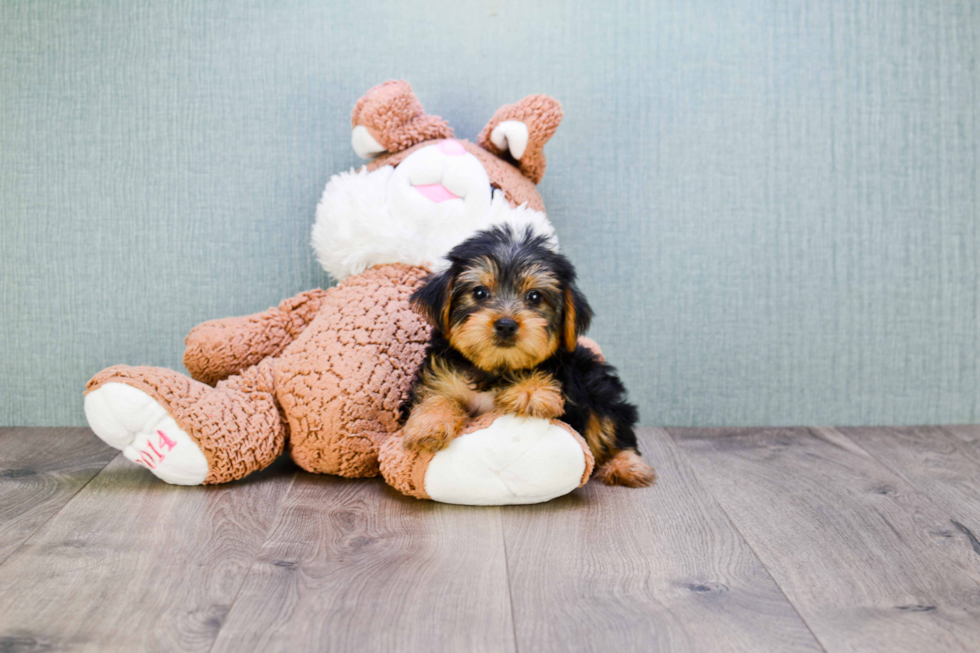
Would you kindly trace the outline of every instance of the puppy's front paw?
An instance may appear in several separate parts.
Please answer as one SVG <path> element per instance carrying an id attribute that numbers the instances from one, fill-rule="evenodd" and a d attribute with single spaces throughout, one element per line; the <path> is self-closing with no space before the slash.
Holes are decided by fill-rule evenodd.
<path id="1" fill-rule="evenodd" d="M 560 417 L 564 411 L 564 400 L 560 389 L 554 381 L 545 375 L 535 374 L 501 391 L 496 398 L 496 402 L 501 409 L 508 413 L 523 417 L 554 419 Z"/>
<path id="2" fill-rule="evenodd" d="M 460 411 L 444 406 L 422 404 L 414 409 L 408 419 L 403 430 L 403 445 L 405 449 L 418 452 L 436 452 L 446 448 L 462 429 L 464 418 Z"/>

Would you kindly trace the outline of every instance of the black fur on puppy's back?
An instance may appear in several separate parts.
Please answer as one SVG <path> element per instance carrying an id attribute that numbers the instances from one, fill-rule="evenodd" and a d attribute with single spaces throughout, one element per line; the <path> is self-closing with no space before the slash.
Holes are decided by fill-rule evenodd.
<path id="1" fill-rule="evenodd" d="M 565 399 L 565 411 L 560 419 L 580 433 L 585 434 L 592 414 L 612 421 L 615 426 L 615 440 L 617 449 L 634 449 L 638 446 L 634 428 L 638 420 L 638 409 L 627 401 L 627 392 L 614 367 L 604 362 L 591 350 L 579 344 L 573 352 L 560 350 L 552 357 L 540 365 L 538 369 L 551 373 L 561 385 Z"/>

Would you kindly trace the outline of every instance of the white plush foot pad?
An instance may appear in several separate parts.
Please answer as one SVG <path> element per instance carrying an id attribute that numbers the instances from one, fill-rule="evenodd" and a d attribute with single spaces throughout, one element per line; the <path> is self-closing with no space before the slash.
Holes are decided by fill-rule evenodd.
<path id="1" fill-rule="evenodd" d="M 542 419 L 526 419 L 510 416 L 500 416 L 487 428 L 457 437 L 446 449 L 436 454 L 429 464 L 424 480 L 426 493 L 435 501 L 467 505 L 498 505 L 539 503 L 567 494 L 579 486 L 586 467 L 585 455 L 578 441 L 565 430 Z"/>
<path id="2" fill-rule="evenodd" d="M 108 383 L 86 395 L 84 409 L 90 426 L 99 438 L 114 448 L 121 449 L 126 458 L 149 469 L 156 476 L 167 483 L 182 485 L 200 485 L 208 475 L 207 460 L 193 439 L 181 429 L 167 411 L 148 394 L 122 383 Z"/>

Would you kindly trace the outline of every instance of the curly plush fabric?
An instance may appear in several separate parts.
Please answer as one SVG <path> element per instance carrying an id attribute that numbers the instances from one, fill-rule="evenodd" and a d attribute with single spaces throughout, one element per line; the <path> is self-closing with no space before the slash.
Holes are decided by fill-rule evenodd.
<path id="1" fill-rule="evenodd" d="M 398 411 L 407 394 L 415 373 L 422 360 L 430 334 L 430 326 L 409 307 L 410 294 L 427 272 L 424 268 L 393 264 L 375 267 L 328 290 L 317 317 L 306 331 L 284 350 L 276 367 L 277 394 L 290 431 L 289 450 L 295 462 L 308 471 L 352 477 L 375 476 L 378 472 L 378 447 L 385 437 L 398 428 Z"/>
<path id="2" fill-rule="evenodd" d="M 253 315 L 220 319 L 205 322 L 193 328 L 185 339 L 184 364 L 194 379 L 211 385 L 269 357 L 276 357 L 302 332 L 319 311 L 327 292 L 320 289 L 314 289 L 285 300 L 277 306 Z"/>
<path id="3" fill-rule="evenodd" d="M 461 144 L 483 164 L 493 186 L 501 189 L 508 200 L 517 206 L 527 203 L 528 207 L 534 210 L 544 212 L 544 203 L 534 183 L 512 164 L 490 153 L 486 150 L 466 140 L 458 140 Z M 406 150 L 381 155 L 365 165 L 365 169 L 370 173 L 386 165 L 395 166 L 420 148 L 440 142 L 440 140 L 419 143 Z"/>
<path id="4" fill-rule="evenodd" d="M 203 484 L 222 483 L 237 479 L 270 464 L 282 453 L 286 432 L 274 395 L 274 359 L 269 359 L 219 383 L 213 388 L 169 369 L 144 366 L 133 367 L 121 365 L 106 368 L 87 383 L 86 393 L 94 391 L 106 383 L 123 383 L 145 392 L 161 404 L 179 425 L 198 445 L 208 462 L 208 474 Z"/>
<path id="5" fill-rule="evenodd" d="M 579 345 L 584 347 L 589 350 L 602 362 L 606 362 L 606 360 L 599 345 L 593 339 L 580 335 L 577 341 Z"/>
<path id="6" fill-rule="evenodd" d="M 494 128 L 504 121 L 515 120 L 525 123 L 528 127 L 529 137 L 526 149 L 519 162 L 519 170 L 536 185 L 545 176 L 546 160 L 543 149 L 546 142 L 553 136 L 561 121 L 563 114 L 560 103 L 547 95 L 540 94 L 529 96 L 517 103 L 503 106 L 497 110 L 492 118 L 482 131 L 477 140 L 479 146 L 499 157 L 509 158 L 509 152 L 502 150 L 492 143 L 490 136 Z"/>
<path id="7" fill-rule="evenodd" d="M 326 291 L 304 293 L 252 319 L 229 320 L 220 329 L 229 343 L 246 342 L 270 331 L 279 336 L 278 343 L 299 334 L 277 357 L 269 357 L 212 387 L 165 368 L 116 366 L 102 371 L 89 382 L 86 393 L 112 382 L 123 383 L 148 393 L 172 415 L 180 428 L 194 439 L 207 459 L 209 472 L 204 484 L 222 483 L 242 477 L 271 463 L 283 450 L 288 432 L 291 457 L 307 471 L 358 477 L 378 475 L 378 444 L 398 427 L 398 409 L 404 401 L 430 335 L 430 326 L 408 306 L 409 296 L 428 270 L 396 264 L 377 266 Z M 244 359 L 225 354 L 239 350 L 219 339 L 211 349 L 206 338 L 196 337 L 195 341 L 196 361 L 222 361 L 224 372 Z M 209 363 L 196 370 L 212 374 L 216 366 Z M 300 334 L 296 331 L 305 321 L 310 323 Z"/>
<path id="8" fill-rule="evenodd" d="M 418 143 L 435 139 L 451 138 L 454 134 L 450 126 L 440 117 L 427 115 L 408 82 L 398 80 L 393 80 L 375 86 L 357 102 L 352 114 L 352 127 L 364 126 L 372 137 L 389 152 L 399 152 Z"/>
<path id="9" fill-rule="evenodd" d="M 114 386 L 88 399 L 85 410 L 96 433 L 118 449 L 126 437 L 143 437 L 140 409 L 161 417 L 154 400 L 200 450 L 208 464 L 205 485 L 232 481 L 268 465 L 287 447 L 294 461 L 308 471 L 358 478 L 383 473 L 396 488 L 424 499 L 426 471 L 431 465 L 430 486 L 435 495 L 447 489 L 434 481 L 449 478 L 471 492 L 474 486 L 468 473 L 436 475 L 435 471 L 467 470 L 449 458 L 405 452 L 397 435 L 399 408 L 405 399 L 430 337 L 430 326 L 409 307 L 409 297 L 429 270 L 438 267 L 445 252 L 471 233 L 494 221 L 534 225 L 537 232 L 554 236 L 535 185 L 544 171 L 543 143 L 551 136 L 562 114 L 558 103 L 537 95 L 497 111 L 486 132 L 505 119 L 521 120 L 528 128 L 528 145 L 517 168 L 509 154 L 463 141 L 463 148 L 482 164 L 478 186 L 485 194 L 487 178 L 499 191 L 491 192 L 487 214 L 432 235 L 426 228 L 439 224 L 439 209 L 419 211 L 423 223 L 408 229 L 392 217 L 388 188 L 372 182 L 384 182 L 383 166 L 395 166 L 420 149 L 454 136 L 452 129 L 440 117 L 427 115 L 406 81 L 390 81 L 372 88 L 357 104 L 352 114 L 352 147 L 364 157 L 386 150 L 359 172 L 333 177 L 318 208 L 314 241 L 319 260 L 341 283 L 330 290 L 310 290 L 256 315 L 209 321 L 194 328 L 187 337 L 184 362 L 194 379 L 162 368 L 117 366 L 102 371 L 87 384 L 87 394 L 110 384 L 124 384 L 144 394 Z M 594 463 L 584 440 L 565 425 L 557 424 L 573 436 L 575 444 L 558 436 L 559 447 L 576 459 L 562 480 L 562 493 L 575 483 L 581 463 L 575 443 L 583 448 L 587 480 Z M 466 442 L 479 446 L 481 436 L 496 445 L 496 428 L 511 428 L 491 415 L 473 420 L 466 432 L 484 431 Z M 205 471 L 199 456 L 195 473 L 154 472 L 169 482 L 199 482 Z M 525 496 L 503 497 L 504 503 L 542 497 L 539 487 L 530 487 Z M 542 436 L 557 431 L 542 421 Z M 412 238 L 426 233 L 421 245 Z M 459 499 L 445 493 L 442 500 Z"/>
<path id="10" fill-rule="evenodd" d="M 431 499 L 424 489 L 425 474 L 434 454 L 430 452 L 419 452 L 407 450 L 403 446 L 403 440 L 401 430 L 390 437 L 381 445 L 379 453 L 380 465 L 380 470 L 385 482 L 403 494 L 419 499 Z"/>

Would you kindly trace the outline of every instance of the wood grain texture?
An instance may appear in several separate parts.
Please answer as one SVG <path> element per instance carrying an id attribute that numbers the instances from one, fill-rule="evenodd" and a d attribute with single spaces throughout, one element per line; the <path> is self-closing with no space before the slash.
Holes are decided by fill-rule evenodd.
<path id="1" fill-rule="evenodd" d="M 81 489 L 119 453 L 104 444 L 86 428 L 6 428 L 0 430 L 0 565 L 41 526 L 60 510 Z"/>
<path id="2" fill-rule="evenodd" d="M 952 650 L 975 651 L 980 643 L 980 557 L 953 535 L 946 511 L 834 429 L 765 429 L 730 430 L 669 429 L 705 483 L 827 650 Z"/>
<path id="3" fill-rule="evenodd" d="M 219 487 L 182 487 L 167 485 L 120 456 L 95 477 L 77 497 L 0 566 L 0 650 L 171 651 L 208 651 L 266 535 L 291 479 L 294 467 L 277 465 L 242 482 Z"/>
<path id="4" fill-rule="evenodd" d="M 449 651 L 814 650 L 977 650 L 980 646 L 980 544 L 977 525 L 980 455 L 972 428 L 668 430 L 641 429 L 641 448 L 661 474 L 656 488 L 633 491 L 591 483 L 567 497 L 534 507 L 470 508 L 422 502 L 400 496 L 377 479 L 357 481 L 299 473 L 286 459 L 243 482 L 210 489 L 167 486 L 119 456 L 93 477 L 96 468 L 111 456 L 87 430 L 15 429 L 0 433 L 0 535 L 19 543 L 0 566 L 0 651 L 263 650 Z M 65 494 L 87 474 L 92 479 L 72 497 Z M 8 485 L 38 476 L 33 485 Z"/>
<path id="5" fill-rule="evenodd" d="M 944 427 L 944 429 L 961 439 L 967 442 L 973 442 L 980 441 L 980 425 L 950 425 Z"/>
<path id="6" fill-rule="evenodd" d="M 530 651 L 767 651 L 821 650 L 816 640 L 741 536 L 695 476 L 686 460 L 662 429 L 643 429 L 640 434 L 641 452 L 658 470 L 659 480 L 655 488 L 640 490 L 607 487 L 594 481 L 566 497 L 539 506 L 511 507 L 502 512 L 518 648 Z"/>
<path id="7" fill-rule="evenodd" d="M 950 537 L 956 537 L 966 547 L 975 551 L 980 556 L 980 445 L 980 439 L 966 440 L 957 437 L 943 427 L 918 427 L 866 428 L 841 428 L 837 430 L 868 452 L 890 469 L 925 494 L 948 516 Z"/>
<path id="8" fill-rule="evenodd" d="M 255 562 L 213 649 L 235 653 L 248 649 L 267 651 L 511 651 L 515 649 L 499 508 L 474 508 L 424 502 L 399 495 L 379 479 L 355 480 L 300 474 L 283 504 L 272 533 Z"/>

